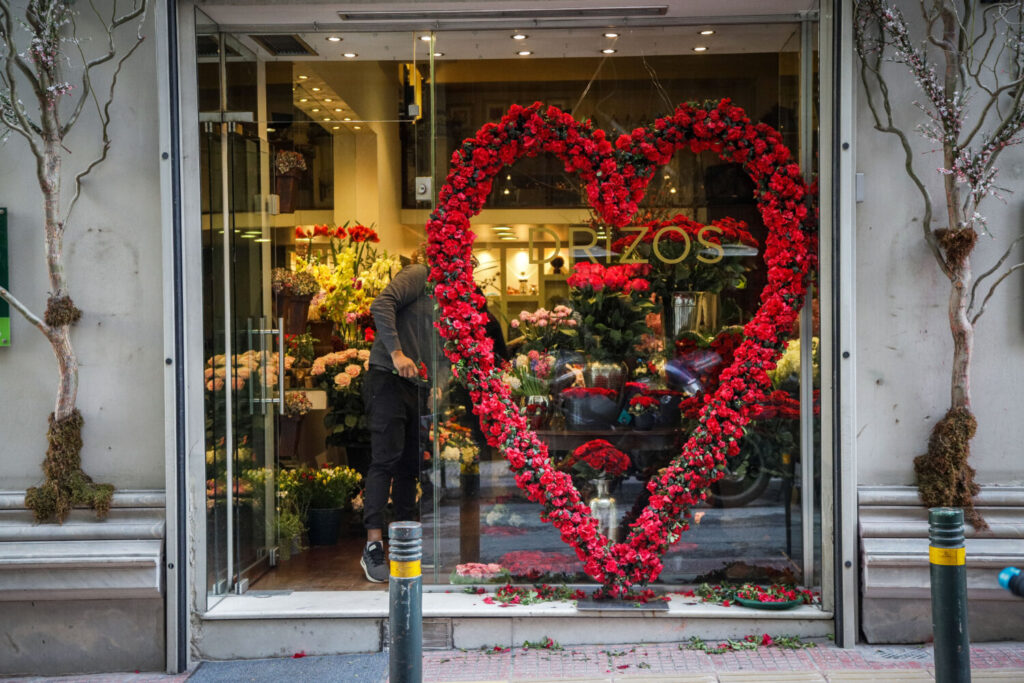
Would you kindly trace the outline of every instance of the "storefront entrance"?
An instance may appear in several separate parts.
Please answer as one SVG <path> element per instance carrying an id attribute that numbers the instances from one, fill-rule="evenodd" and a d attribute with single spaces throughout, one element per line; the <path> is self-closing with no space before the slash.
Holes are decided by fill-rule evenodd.
<path id="1" fill-rule="evenodd" d="M 205 520 L 197 520 L 204 541 L 207 608 L 231 594 L 383 589 L 366 581 L 358 564 L 365 538 L 360 511 L 370 443 L 361 392 L 375 328 L 368 307 L 417 250 L 453 153 L 483 126 L 500 120 L 512 105 L 541 101 L 617 135 L 646 125 L 683 102 L 729 98 L 752 118 L 778 129 L 809 179 L 817 173 L 815 18 L 747 22 L 634 25 L 395 31 L 358 24 L 334 31 L 234 28 L 223 6 L 195 17 L 201 215 L 186 219 L 202 235 L 204 308 Z M 510 165 L 494 184 L 485 209 L 474 221 L 476 279 L 506 350 L 507 381 L 559 468 L 571 475 L 609 536 L 622 538 L 647 502 L 646 484 L 677 454 L 757 307 L 766 272 L 763 259 L 766 232 L 747 176 L 712 153 L 680 153 L 656 174 L 629 229 L 615 231 L 596 216 L 578 179 L 552 158 L 534 157 Z M 667 555 L 658 584 L 666 590 L 706 582 L 793 583 L 818 589 L 822 578 L 819 394 L 817 305 L 810 302 L 772 379 L 771 402 L 751 425 L 708 501 L 693 511 L 691 527 Z M 439 592 L 490 582 L 590 584 L 577 557 L 519 490 L 502 456 L 484 440 L 466 395 L 440 361 L 430 365 L 422 392 L 418 518 L 424 525 L 424 583 Z M 626 272 L 644 286 L 616 284 Z"/>

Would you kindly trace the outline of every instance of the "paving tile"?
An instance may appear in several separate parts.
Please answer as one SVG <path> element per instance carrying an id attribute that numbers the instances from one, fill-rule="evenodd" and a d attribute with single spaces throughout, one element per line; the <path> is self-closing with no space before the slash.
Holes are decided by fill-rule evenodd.
<path id="1" fill-rule="evenodd" d="M 886 669 L 883 675 L 875 671 L 825 671 L 825 677 L 831 683 L 879 683 L 883 681 L 887 683 L 891 681 L 895 683 L 905 681 L 909 682 L 913 681 L 928 682 L 935 681 L 930 670 L 912 670 Z"/>
<path id="2" fill-rule="evenodd" d="M 756 670 L 744 672 L 722 672 L 718 674 L 719 683 L 826 683 L 826 679 L 819 673 L 814 671 L 765 672 Z M 873 683 L 879 683 L 876 679 Z"/>
<path id="3" fill-rule="evenodd" d="M 1000 681 L 1018 683 L 1024 682 L 1024 669 L 982 669 L 972 668 L 971 676 L 973 681 Z"/>
<path id="4" fill-rule="evenodd" d="M 655 675 L 637 676 L 633 675 L 621 676 L 616 675 L 613 679 L 614 683 L 636 682 L 649 683 L 718 683 L 718 677 L 713 674 L 677 674 L 675 675 Z"/>

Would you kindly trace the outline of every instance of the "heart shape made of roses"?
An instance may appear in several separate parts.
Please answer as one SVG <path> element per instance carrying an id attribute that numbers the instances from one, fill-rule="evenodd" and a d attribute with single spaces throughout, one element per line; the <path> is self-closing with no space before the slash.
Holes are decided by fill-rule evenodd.
<path id="1" fill-rule="evenodd" d="M 655 581 L 662 568 L 661 557 L 688 527 L 689 508 L 705 498 L 709 486 L 723 476 L 725 458 L 735 455 L 752 407 L 760 404 L 771 385 L 767 374 L 784 350 L 804 299 L 806 281 L 815 261 L 816 214 L 811 192 L 777 131 L 765 123 L 752 124 L 744 111 L 727 100 L 679 105 L 672 114 L 614 139 L 554 107 L 513 105 L 499 122 L 486 124 L 453 154 L 450 170 L 427 228 L 431 291 L 439 307 L 438 329 L 456 377 L 468 388 L 489 444 L 498 448 L 509 463 L 518 487 L 543 508 L 542 518 L 557 528 L 563 541 L 575 548 L 587 574 L 602 584 L 603 595 L 625 596 L 633 586 Z M 755 195 L 767 232 L 764 256 L 769 271 L 759 310 L 744 328 L 744 341 L 735 352 L 733 364 L 721 373 L 718 391 L 705 399 L 697 428 L 671 463 L 648 483 L 649 499 L 624 542 L 614 543 L 599 531 L 570 476 L 553 468 L 547 450 L 513 401 L 495 361 L 480 309 L 485 299 L 474 292 L 470 219 L 482 210 L 497 173 L 520 158 L 549 152 L 564 162 L 566 172 L 580 174 L 591 206 L 613 227 L 628 225 L 657 167 L 665 164 L 682 147 L 697 153 L 710 149 L 726 161 L 740 163 L 756 185 Z"/>

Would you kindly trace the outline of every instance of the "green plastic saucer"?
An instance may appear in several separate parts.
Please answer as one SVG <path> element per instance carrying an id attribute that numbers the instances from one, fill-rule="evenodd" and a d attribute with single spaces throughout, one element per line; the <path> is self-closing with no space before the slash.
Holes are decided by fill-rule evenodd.
<path id="1" fill-rule="evenodd" d="M 759 602 L 761 601 L 736 597 L 734 601 L 745 607 L 756 609 L 777 611 L 790 609 L 802 604 L 803 600 L 799 599 L 781 602 Z"/>

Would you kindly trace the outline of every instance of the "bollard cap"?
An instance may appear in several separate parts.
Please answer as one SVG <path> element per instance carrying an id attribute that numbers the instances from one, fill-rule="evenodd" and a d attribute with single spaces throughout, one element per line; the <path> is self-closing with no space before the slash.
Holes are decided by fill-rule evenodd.
<path id="1" fill-rule="evenodd" d="M 964 547 L 964 514 L 961 508 L 938 507 L 929 509 L 929 536 L 930 544 L 936 547 L 955 548 Z"/>
<path id="2" fill-rule="evenodd" d="M 389 526 L 389 536 L 390 540 L 405 540 L 418 539 L 422 538 L 422 526 L 420 522 L 408 521 L 393 522 Z"/>
<path id="3" fill-rule="evenodd" d="M 1001 587 L 1008 590 L 1010 581 L 1015 577 L 1021 575 L 1021 570 L 1015 567 L 1007 567 L 1001 571 L 998 577 L 998 582 Z"/>

